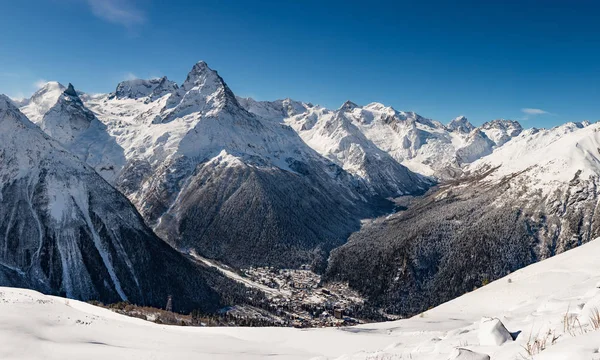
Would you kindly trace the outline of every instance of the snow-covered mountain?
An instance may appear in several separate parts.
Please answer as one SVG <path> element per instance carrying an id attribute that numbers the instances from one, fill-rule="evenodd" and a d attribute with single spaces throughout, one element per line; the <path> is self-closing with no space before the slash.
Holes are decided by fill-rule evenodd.
<path id="1" fill-rule="evenodd" d="M 436 121 L 425 118 L 415 113 L 398 111 L 379 103 L 373 103 L 362 107 L 350 101 L 345 102 L 338 110 L 331 110 L 309 104 L 297 102 L 288 99 L 271 102 L 258 102 L 251 99 L 242 99 L 241 104 L 249 111 L 272 120 L 286 123 L 293 127 L 308 144 L 324 156 L 329 158 L 350 172 L 377 186 L 386 188 L 389 194 L 394 187 L 394 179 L 403 179 L 390 167 L 396 167 L 389 161 L 406 166 L 415 173 L 444 180 L 454 178 L 460 175 L 462 166 L 487 155 L 513 137 L 519 134 L 521 128 L 517 122 L 498 120 L 484 124 L 480 129 L 473 126 L 464 116 L 458 117 L 446 126 Z M 335 126 L 342 118 L 345 125 L 341 127 Z M 380 163 L 376 165 L 370 159 L 376 159 Z M 376 169 L 385 169 L 379 174 Z M 366 164 L 373 164 L 368 170 Z"/>
<path id="2" fill-rule="evenodd" d="M 162 306 L 169 295 L 179 298 L 178 308 L 188 311 L 197 308 L 212 310 L 221 303 L 218 294 L 207 285 L 206 278 L 214 278 L 212 272 L 194 264 L 158 238 L 145 224 L 141 217 L 128 200 L 106 182 L 90 167 L 70 153 L 31 122 L 3 94 L 0 98 L 0 234 L 0 284 L 25 287 L 77 299 L 111 302 L 127 300 L 140 304 Z M 74 96 L 70 87 L 63 96 Z M 61 98 L 58 102 L 74 100 Z"/>
<path id="3" fill-rule="evenodd" d="M 362 181 L 375 194 L 391 197 L 412 193 L 412 189 L 407 189 L 406 185 L 420 180 L 411 180 L 415 175 L 384 151 L 377 147 L 348 116 L 347 112 L 358 106 L 350 102 L 346 102 L 337 112 L 321 107 L 288 99 L 269 102 L 260 102 L 249 99 L 240 99 L 240 103 L 250 111 L 273 122 L 286 123 L 294 129 L 310 147 Z"/>
<path id="4" fill-rule="evenodd" d="M 600 304 L 600 267 L 597 257 L 600 247 L 600 239 L 520 270 L 458 298 L 409 319 L 341 328 L 298 329 L 225 327 L 190 327 L 166 326 L 128 317 L 82 302 L 44 295 L 30 290 L 7 288 L 0 288 L 0 336 L 4 341 L 0 354 L 2 358 L 58 359 L 72 358 L 107 359 L 153 358 L 158 359 L 186 358 L 245 359 L 297 359 L 378 360 L 401 359 L 428 360 L 474 360 L 554 359 L 587 360 L 597 358 L 600 331 L 594 321 Z"/>
<path id="5" fill-rule="evenodd" d="M 320 259 L 332 248 L 342 243 L 351 232 L 358 229 L 361 219 L 378 214 L 387 197 L 422 193 L 437 179 L 453 179 L 461 175 L 465 165 L 490 154 L 520 132 L 520 124 L 497 119 L 476 129 L 465 117 L 458 117 L 446 126 L 411 112 L 402 112 L 378 103 L 359 106 L 349 101 L 335 111 L 289 99 L 268 102 L 236 97 L 221 77 L 203 61 L 195 64 L 181 87 L 166 78 L 123 81 L 112 94 L 79 96 L 72 88 L 66 89 L 58 83 L 49 83 L 21 105 L 42 128 L 124 193 L 160 235 L 182 251 L 195 249 L 203 255 L 239 265 L 286 263 L 281 254 L 295 254 L 293 264 Z M 252 250 L 259 242 L 272 251 L 255 255 Z M 243 204 L 253 204 L 249 212 Z"/>
<path id="6" fill-rule="evenodd" d="M 598 213 L 600 169 L 600 124 L 568 123 L 551 129 L 534 129 L 526 130 L 488 155 L 467 166 L 463 177 L 447 184 L 410 205 L 407 210 L 376 222 L 351 236 L 348 243 L 333 252 L 329 263 L 328 278 L 348 281 L 352 287 L 359 289 L 375 303 L 393 312 L 413 314 L 469 291 L 487 281 L 498 278 L 529 264 L 578 246 L 600 236 Z M 383 259 L 376 262 L 364 262 L 365 258 Z"/>
<path id="7" fill-rule="evenodd" d="M 599 124 L 581 123 L 570 122 L 550 129 L 529 129 L 500 148 L 491 155 L 471 164 L 467 170 L 471 172 L 476 172 L 492 168 L 499 168 L 491 174 L 490 179 L 499 179 L 511 174 L 520 174 L 516 176 L 528 177 L 527 186 L 533 190 L 539 189 L 545 185 L 559 185 L 568 183 L 572 181 L 585 181 L 595 178 L 600 174 L 599 129 Z"/>
<path id="8" fill-rule="evenodd" d="M 100 130 L 94 131 L 96 140 L 100 133 L 115 144 L 94 151 L 96 157 L 107 160 L 100 163 L 89 163 L 97 169 L 111 169 L 116 176 L 104 176 L 133 201 L 145 219 L 165 239 L 183 251 L 195 250 L 202 255 L 237 265 L 276 264 L 290 266 L 324 259 L 330 249 L 341 244 L 351 232 L 359 228 L 361 219 L 373 216 L 392 205 L 383 199 L 392 195 L 421 193 L 431 184 L 391 159 L 385 152 L 378 150 L 364 161 L 372 173 L 372 182 L 347 171 L 336 162 L 322 156 L 303 141 L 291 127 L 278 121 L 272 121 L 273 108 L 264 108 L 262 115 L 253 114 L 244 109 L 222 78 L 203 61 L 193 67 L 183 84 L 178 87 L 163 78 L 160 82 L 135 80 L 119 84 L 114 94 L 84 96 L 84 104 L 101 122 Z M 309 106 L 286 100 L 278 104 L 281 116 L 303 111 Z M 75 153 L 88 147 L 78 144 L 70 147 Z M 74 111 L 62 111 L 65 122 Z M 246 104 L 257 102 L 239 99 Z"/>
<path id="9" fill-rule="evenodd" d="M 494 120 L 477 127 L 461 116 L 446 125 L 411 112 L 402 112 L 375 102 L 362 107 L 349 101 L 334 110 L 288 99 L 268 102 L 236 97 L 221 77 L 204 62 L 195 64 L 181 87 L 166 79 L 123 81 L 112 94 L 83 96 L 71 86 L 50 83 L 19 104 L 4 97 L 0 99 L 0 233 L 5 234 L 0 266 L 0 282 L 85 299 L 96 298 L 162 305 L 168 293 L 183 299 L 183 307 L 218 303 L 218 296 L 206 282 L 215 274 L 193 265 L 155 236 L 144 221 L 181 252 L 192 252 L 239 267 L 255 265 L 297 266 L 308 262 L 321 269 L 332 249 L 325 280 L 347 282 L 368 297 L 370 304 L 396 314 L 416 314 L 533 263 L 588 242 L 600 234 L 597 209 L 600 174 L 600 124 L 570 123 L 551 129 L 523 129 L 517 121 Z M 361 220 L 392 209 L 387 197 L 421 194 L 432 184 L 431 177 L 441 181 L 436 189 L 407 205 L 407 209 L 366 224 L 344 244 L 350 233 L 360 229 Z M 109 185 L 115 185 L 140 211 L 143 221 L 130 203 Z M 15 104 L 35 120 L 36 126 L 15 108 Z"/>

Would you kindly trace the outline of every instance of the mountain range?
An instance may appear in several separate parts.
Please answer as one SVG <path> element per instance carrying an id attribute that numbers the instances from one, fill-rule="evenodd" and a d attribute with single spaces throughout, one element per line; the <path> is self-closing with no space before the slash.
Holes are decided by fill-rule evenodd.
<path id="1" fill-rule="evenodd" d="M 529 264 L 567 250 L 599 236 L 596 211 L 600 157 L 596 123 L 568 123 L 552 129 L 524 129 L 517 121 L 498 119 L 474 126 L 462 115 L 445 124 L 375 102 L 362 106 L 347 100 L 338 110 L 293 100 L 261 101 L 235 96 L 221 76 L 204 62 L 195 63 L 182 85 L 165 78 L 123 81 L 111 94 L 87 94 L 55 82 L 46 84 L 28 99 L 16 101 L 4 97 L 0 121 L 5 123 L 0 146 L 0 173 L 3 177 L 0 233 L 5 233 L 2 282 L 85 299 L 100 297 L 108 301 L 128 299 L 145 303 L 159 303 L 172 291 L 196 306 L 199 300 L 217 307 L 226 280 L 186 257 L 191 252 L 239 269 L 254 266 L 299 267 L 308 263 L 328 281 L 345 281 L 368 297 L 370 303 L 391 313 L 410 315 L 453 298 Z M 158 270 L 177 280 L 195 278 L 197 293 L 173 280 L 168 283 L 178 289 L 160 289 L 148 300 L 142 296 L 158 280 L 151 275 Z"/>

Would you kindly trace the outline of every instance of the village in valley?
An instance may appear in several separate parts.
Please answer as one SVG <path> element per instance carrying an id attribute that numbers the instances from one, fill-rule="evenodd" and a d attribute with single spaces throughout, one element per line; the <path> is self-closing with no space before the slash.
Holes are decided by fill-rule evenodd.
<path id="1" fill-rule="evenodd" d="M 178 299 L 169 297 L 166 301 L 165 309 L 136 306 L 128 303 L 105 305 L 95 302 L 93 304 L 105 307 L 118 313 L 162 324 L 188 326 L 267 326 L 304 328 L 349 326 L 379 320 L 389 320 L 393 318 L 374 310 L 365 303 L 365 299 L 345 284 L 336 282 L 325 284 L 321 282 L 321 276 L 311 271 L 308 266 L 297 269 L 278 269 L 271 267 L 253 267 L 235 272 L 226 266 L 202 259 L 208 264 L 218 269 L 229 277 L 245 285 L 250 290 L 247 304 L 225 307 L 216 314 L 209 315 L 194 311 L 190 314 L 182 314 L 171 311 L 172 302 Z M 261 293 L 265 296 L 255 299 L 251 298 L 253 294 Z"/>

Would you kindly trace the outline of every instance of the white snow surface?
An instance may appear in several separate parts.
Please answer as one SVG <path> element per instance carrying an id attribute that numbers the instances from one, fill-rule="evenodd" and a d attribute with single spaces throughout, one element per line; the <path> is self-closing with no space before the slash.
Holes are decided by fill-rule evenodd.
<path id="1" fill-rule="evenodd" d="M 492 346 L 498 346 L 503 344 L 509 341 L 514 341 L 511 335 L 500 320 L 496 318 L 483 318 L 480 323 L 479 331 L 478 333 L 479 345 Z"/>
<path id="2" fill-rule="evenodd" d="M 530 188 L 550 192 L 558 186 L 569 182 L 577 177 L 585 181 L 591 176 L 600 176 L 600 123 L 591 124 L 587 123 L 574 123 L 570 122 L 550 129 L 533 129 L 525 130 L 521 134 L 497 149 L 490 155 L 480 159 L 469 166 L 469 170 L 474 171 L 482 169 L 499 167 L 488 178 L 493 181 L 501 179 L 506 176 L 517 174 L 522 177 L 527 177 L 527 183 Z"/>
<path id="3" fill-rule="evenodd" d="M 600 240 L 595 240 L 580 247 L 522 269 L 479 289 L 409 319 L 344 328 L 310 329 L 272 328 L 207 328 L 166 326 L 123 316 L 82 302 L 44 295 L 33 291 L 13 288 L 0 288 L 0 337 L 3 341 L 0 359 L 174 359 L 262 359 L 267 357 L 275 359 L 434 359 L 475 359 L 514 360 L 525 354 L 524 345 L 551 332 L 556 341 L 548 341 L 546 347 L 533 359 L 597 359 L 600 340 L 600 330 L 594 330 L 589 317 L 590 311 L 600 305 L 600 263 L 596 260 L 600 249 Z M 500 344 L 480 343 L 480 332 L 491 333 L 480 320 L 491 316 L 499 321 L 483 319 L 485 324 L 489 322 L 495 330 L 500 321 L 516 338 Z M 578 324 L 573 333 L 564 330 L 563 322 L 566 314 L 571 319 L 577 318 Z"/>

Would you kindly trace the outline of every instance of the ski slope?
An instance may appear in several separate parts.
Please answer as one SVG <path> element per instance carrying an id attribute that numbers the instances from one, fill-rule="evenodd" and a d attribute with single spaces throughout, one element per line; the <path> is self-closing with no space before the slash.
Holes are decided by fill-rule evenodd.
<path id="1" fill-rule="evenodd" d="M 599 359 L 600 330 L 595 330 L 588 319 L 600 305 L 600 263 L 596 260 L 600 251 L 600 241 L 596 240 L 580 247 L 523 269 L 497 281 L 410 319 L 338 329 L 244 328 L 212 328 L 165 326 L 123 316 L 82 302 L 44 295 L 33 291 L 13 288 L 0 288 L 0 358 L 5 359 L 246 359 L 455 359 L 485 359 L 488 354 L 493 360 L 531 358 L 524 349 L 528 343 L 551 332 L 554 339 L 547 340 L 546 348 L 532 359 Z M 496 317 L 513 336 L 493 332 L 495 323 L 481 322 L 484 317 Z M 564 320 L 566 315 L 574 325 L 565 332 Z M 501 346 L 494 343 L 499 339 L 505 342 Z"/>

